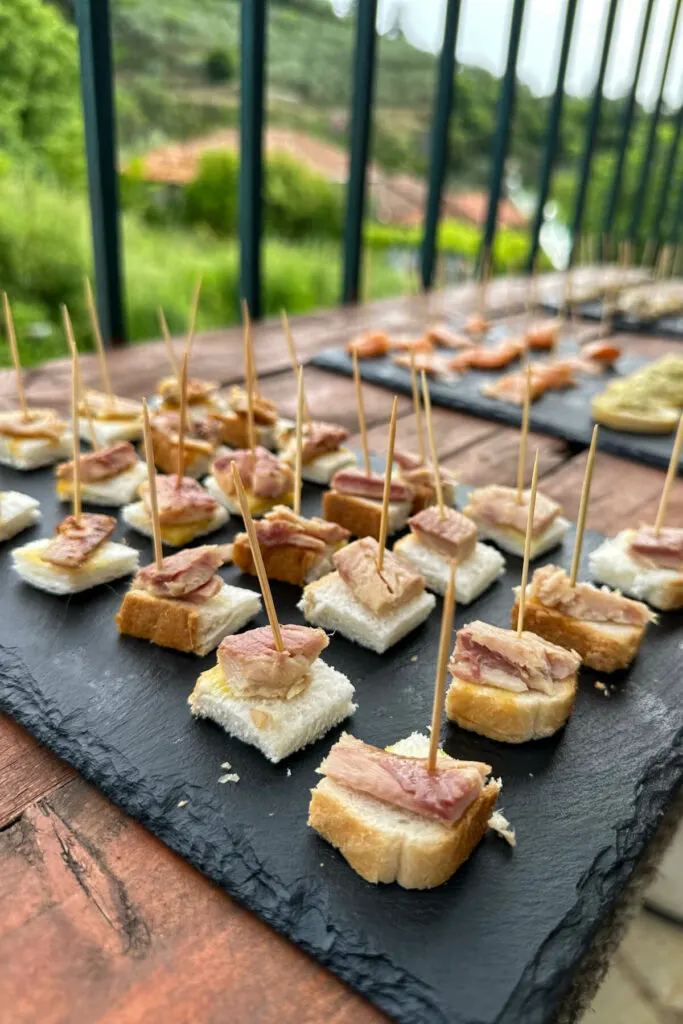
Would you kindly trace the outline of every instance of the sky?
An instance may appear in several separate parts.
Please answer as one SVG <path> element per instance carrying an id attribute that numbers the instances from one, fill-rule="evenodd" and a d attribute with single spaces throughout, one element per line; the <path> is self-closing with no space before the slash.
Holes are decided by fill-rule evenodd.
<path id="1" fill-rule="evenodd" d="M 526 0 L 518 67 L 518 75 L 539 96 L 553 91 L 566 4 L 565 0 Z M 479 65 L 498 75 L 503 72 L 513 0 L 462 0 L 456 57 L 463 63 Z M 579 0 L 566 81 L 566 90 L 573 95 L 585 95 L 592 90 L 597 74 L 607 9 L 609 0 Z M 409 42 L 422 49 L 438 53 L 443 35 L 446 0 L 379 0 L 377 29 L 384 34 L 398 23 Z M 611 99 L 623 95 L 630 89 L 639 41 L 646 0 L 620 0 L 605 83 L 605 92 Z M 652 108 L 658 93 L 665 51 L 668 41 L 675 0 L 655 0 L 638 92 L 638 101 Z M 683 99 L 683 16 L 682 12 L 664 93 L 666 102 L 675 108 Z M 347 13 L 351 0 L 330 0 L 338 13 Z"/>

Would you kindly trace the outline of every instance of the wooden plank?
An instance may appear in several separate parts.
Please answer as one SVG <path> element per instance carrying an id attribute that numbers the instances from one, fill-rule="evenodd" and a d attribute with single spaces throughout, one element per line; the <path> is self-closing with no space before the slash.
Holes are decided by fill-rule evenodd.
<path id="1" fill-rule="evenodd" d="M 0 834 L 0 962 L 0 1005 L 12 1008 L 12 1021 L 39 1021 L 43 1024 L 71 1021 L 129 1024 L 143 1020 L 162 1020 L 167 1024 L 184 1024 L 188 1021 L 277 1021 L 281 1024 L 315 1024 L 323 1020 L 339 1024 L 379 1024 L 385 1017 L 231 899 L 78 778 L 29 809 L 20 821 Z"/>
<path id="2" fill-rule="evenodd" d="M 17 724 L 6 716 L 0 715 L 0 830 L 18 817 L 30 804 L 76 777 L 76 773 L 65 763 L 36 741 Z"/>
<path id="3" fill-rule="evenodd" d="M 496 424 L 467 415 L 450 411 L 436 406 L 432 406 L 432 418 L 438 451 L 441 458 L 461 450 L 498 432 L 501 428 Z M 416 453 L 418 451 L 416 418 L 411 411 L 398 419 L 396 443 L 397 448 Z M 368 439 L 371 449 L 376 452 L 382 452 L 386 446 L 387 434 L 386 420 L 368 432 Z M 356 431 L 348 443 L 353 446 L 360 446 L 359 436 Z M 423 431 L 426 430 L 423 416 Z"/>
<path id="4" fill-rule="evenodd" d="M 493 482 L 509 486 L 516 485 L 517 463 L 519 447 L 519 429 L 500 425 L 495 431 L 461 451 L 447 456 L 444 460 L 444 464 L 455 471 L 460 483 L 480 486 Z M 530 478 L 535 450 L 539 448 L 539 475 L 544 475 L 563 463 L 569 453 L 566 444 L 561 440 L 530 432 L 528 440 L 527 459 L 527 482 Z"/>

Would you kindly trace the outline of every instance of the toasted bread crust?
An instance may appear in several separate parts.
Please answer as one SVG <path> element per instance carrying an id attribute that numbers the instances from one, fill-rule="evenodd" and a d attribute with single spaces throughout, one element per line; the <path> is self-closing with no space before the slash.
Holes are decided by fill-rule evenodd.
<path id="1" fill-rule="evenodd" d="M 149 641 L 157 645 L 187 652 L 195 652 L 198 640 L 199 618 L 199 610 L 181 602 L 157 597 L 145 591 L 139 590 L 129 590 L 125 596 L 120 609 L 115 618 L 120 633 Z"/>
<path id="2" fill-rule="evenodd" d="M 598 671 L 611 672 L 628 667 L 635 657 L 645 634 L 646 626 L 625 627 L 619 631 L 619 636 L 600 629 L 601 624 L 574 619 L 535 600 L 525 602 L 524 628 L 563 648 L 576 650 L 585 665 Z M 511 627 L 516 628 L 519 603 L 517 598 L 511 612 Z"/>
<path id="3" fill-rule="evenodd" d="M 152 428 L 155 464 L 162 473 L 169 474 L 177 473 L 179 444 L 171 438 L 167 432 Z M 213 453 L 213 447 L 209 442 L 186 438 L 184 443 L 185 453 L 185 467 L 186 471 L 191 469 L 195 463 L 203 458 L 210 459 Z"/>
<path id="4" fill-rule="evenodd" d="M 260 547 L 268 578 L 292 584 L 301 587 L 305 585 L 307 573 L 315 564 L 319 556 L 309 549 L 291 545 L 279 545 L 275 547 Z M 240 534 L 235 537 L 233 545 L 233 562 L 241 571 L 255 576 L 257 574 L 247 534 Z"/>
<path id="5" fill-rule="evenodd" d="M 379 824 L 375 825 L 360 817 L 351 803 L 343 799 L 347 788 L 337 785 L 330 788 L 323 779 L 312 791 L 308 822 L 320 835 L 337 848 L 354 870 L 368 882 L 397 883 L 406 889 L 423 889 L 435 887 L 447 881 L 468 857 L 484 835 L 499 792 L 499 783 L 491 781 L 458 822 L 451 826 L 444 825 L 439 841 L 429 841 L 414 837 L 408 822 L 403 833 L 396 829 L 389 833 Z"/>
<path id="6" fill-rule="evenodd" d="M 339 493 L 330 489 L 323 494 L 322 508 L 323 518 L 329 521 L 335 522 L 349 530 L 352 536 L 361 538 L 369 536 L 379 541 L 381 518 L 381 505 L 369 501 L 358 497 Z"/>
<path id="7" fill-rule="evenodd" d="M 565 724 L 573 708 L 577 690 L 577 677 L 556 685 L 556 691 L 551 697 L 537 691 L 528 691 L 520 694 L 497 687 L 479 684 L 454 676 L 446 694 L 446 713 L 448 718 L 463 728 L 499 741 L 511 743 L 520 743 L 551 736 Z"/>

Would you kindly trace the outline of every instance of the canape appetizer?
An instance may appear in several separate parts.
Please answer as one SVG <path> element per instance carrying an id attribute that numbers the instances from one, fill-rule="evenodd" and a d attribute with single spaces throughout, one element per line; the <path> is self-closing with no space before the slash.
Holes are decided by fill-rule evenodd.
<path id="1" fill-rule="evenodd" d="M 552 350 L 557 343 L 562 326 L 562 318 L 557 317 L 540 320 L 532 323 L 525 333 L 524 338 L 529 348 L 533 350 Z"/>
<path id="2" fill-rule="evenodd" d="M 10 539 L 36 523 L 40 520 L 40 503 L 35 499 L 21 492 L 13 491 L 0 492 L 0 542 Z"/>
<path id="3" fill-rule="evenodd" d="M 187 383 L 187 404 L 193 416 L 198 419 L 221 410 L 223 405 L 218 396 L 219 382 L 189 377 Z M 157 384 L 158 405 L 161 410 L 170 411 L 177 411 L 180 405 L 180 385 L 176 376 L 170 376 L 161 379 Z"/>
<path id="4" fill-rule="evenodd" d="M 0 412 L 0 464 L 19 470 L 31 470 L 53 464 L 69 456 L 72 449 L 71 435 L 66 424 L 53 409 L 34 409 L 23 411 L 19 409 L 8 412 Z"/>
<path id="5" fill-rule="evenodd" d="M 356 458 L 353 452 L 342 445 L 349 435 L 343 427 L 335 424 L 318 421 L 309 421 L 303 425 L 302 452 L 302 477 L 306 481 L 323 485 L 328 485 L 337 471 L 356 464 Z M 296 438 L 291 432 L 286 444 L 279 453 L 281 460 L 293 467 L 296 453 Z"/>
<path id="6" fill-rule="evenodd" d="M 484 763 L 454 760 L 438 747 L 443 704 L 446 667 L 454 614 L 454 570 L 451 566 L 444 603 L 432 715 L 431 738 L 415 733 L 383 750 L 344 733 L 317 770 L 323 778 L 312 791 L 307 824 L 340 851 L 352 868 L 368 882 L 393 882 L 410 889 L 432 888 L 446 881 L 468 857 L 486 832 L 502 782 L 488 779 L 491 768 Z"/>
<path id="7" fill-rule="evenodd" d="M 461 727 L 503 742 L 519 743 L 552 735 L 565 724 L 573 708 L 577 690 L 577 675 L 581 660 L 576 651 L 568 650 L 524 629 L 528 574 L 538 477 L 538 450 L 535 459 L 528 510 L 519 606 L 515 632 L 477 620 L 459 629 L 449 666 L 452 678 L 446 698 L 446 715 Z"/>
<path id="8" fill-rule="evenodd" d="M 239 450 L 219 455 L 211 465 L 211 474 L 203 481 L 207 491 L 226 508 L 239 515 L 240 508 L 232 471 L 232 464 L 237 463 L 248 498 L 251 515 L 258 518 L 279 505 L 291 505 L 293 501 L 294 474 L 291 469 L 265 448 L 259 446 L 252 450 Z"/>
<path id="9" fill-rule="evenodd" d="M 140 460 L 134 447 L 127 440 L 79 456 L 81 493 L 83 501 L 90 504 L 112 507 L 122 506 L 133 501 L 140 485 L 147 476 L 146 466 Z M 57 484 L 56 482 L 57 497 L 62 501 L 69 501 L 73 498 L 74 475 L 74 465 L 72 461 L 59 464 L 56 469 Z"/>
<path id="10" fill-rule="evenodd" d="M 276 763 L 319 738 L 355 711 L 353 686 L 345 676 L 322 661 L 320 655 L 330 642 L 323 631 L 299 625 L 281 625 L 278 620 L 245 492 L 234 464 L 235 487 L 248 534 L 270 625 L 223 639 L 218 649 L 216 667 L 200 675 L 189 699 L 190 709 L 195 716 L 210 718 L 236 738 L 255 746 L 270 760 Z"/>
<path id="11" fill-rule="evenodd" d="M 462 510 L 477 526 L 480 539 L 491 540 L 504 550 L 519 556 L 523 556 L 525 531 L 529 506 L 530 493 L 528 489 L 523 490 L 520 502 L 515 488 L 499 485 L 489 485 L 471 490 L 468 505 Z M 536 558 L 561 543 L 571 524 L 562 515 L 562 506 L 540 492 L 537 496 L 532 530 L 531 559 Z"/>
<path id="12" fill-rule="evenodd" d="M 338 471 L 332 478 L 330 490 L 324 493 L 322 505 L 324 518 L 345 528 L 352 536 L 379 538 L 382 513 L 382 502 L 385 485 L 385 479 L 383 475 L 373 473 L 367 474 L 360 469 L 350 468 Z M 410 485 L 398 478 L 392 478 L 390 482 L 388 518 L 388 535 L 393 535 L 405 526 L 410 515 L 413 498 L 413 491 Z"/>
<path id="13" fill-rule="evenodd" d="M 375 358 L 384 356 L 389 352 L 390 344 L 389 338 L 386 333 L 379 331 L 367 331 L 351 339 L 347 344 L 347 352 L 351 355 L 355 354 L 358 359 Z"/>
<path id="14" fill-rule="evenodd" d="M 242 387 L 232 386 L 229 391 L 226 410 L 210 413 L 210 421 L 216 425 L 221 443 L 234 448 L 244 448 L 249 445 L 248 422 L 248 401 L 246 392 Z M 267 448 L 276 447 L 276 428 L 278 421 L 277 409 L 274 403 L 259 394 L 254 394 L 252 400 L 254 435 L 255 443 Z"/>
<path id="15" fill-rule="evenodd" d="M 214 532 L 222 527 L 228 519 L 228 513 L 225 507 L 217 502 L 196 480 L 188 477 L 179 477 L 175 475 L 157 476 L 157 491 L 162 540 L 164 544 L 174 547 L 183 547 L 198 538 Z M 122 517 L 126 524 L 145 536 L 153 537 L 149 481 L 145 480 L 139 487 L 140 501 L 123 506 Z"/>
<path id="16" fill-rule="evenodd" d="M 654 525 L 642 525 L 637 529 L 628 529 L 607 540 L 589 556 L 590 574 L 598 580 L 640 599 L 661 610 L 683 609 L 683 527 L 664 526 L 672 488 L 677 475 L 680 455 L 683 444 L 683 416 L 681 416 Z"/>
<path id="17" fill-rule="evenodd" d="M 185 422 L 185 429 L 182 433 L 185 474 L 196 480 L 207 473 L 218 448 L 220 440 L 220 431 L 212 418 L 198 419 L 191 417 Z M 151 426 L 156 466 L 162 473 L 174 473 L 178 463 L 180 442 L 180 414 L 177 410 L 155 414 L 151 419 Z"/>
<path id="18" fill-rule="evenodd" d="M 121 441 L 137 441 L 142 435 L 141 404 L 137 401 L 87 388 L 79 404 L 79 417 L 78 421 L 79 435 L 84 441 L 92 441 L 91 424 L 97 443 L 102 446 L 109 446 Z"/>

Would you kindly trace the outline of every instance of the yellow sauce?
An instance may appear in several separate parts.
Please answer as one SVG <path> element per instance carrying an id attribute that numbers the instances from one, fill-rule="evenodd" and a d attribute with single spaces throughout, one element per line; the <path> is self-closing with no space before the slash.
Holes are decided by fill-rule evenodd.
<path id="1" fill-rule="evenodd" d="M 209 528 L 213 520 L 213 516 L 211 518 L 204 520 L 186 524 L 170 525 L 161 525 L 161 536 L 163 541 L 175 546 L 183 546 L 191 541 L 199 534 Z"/>

